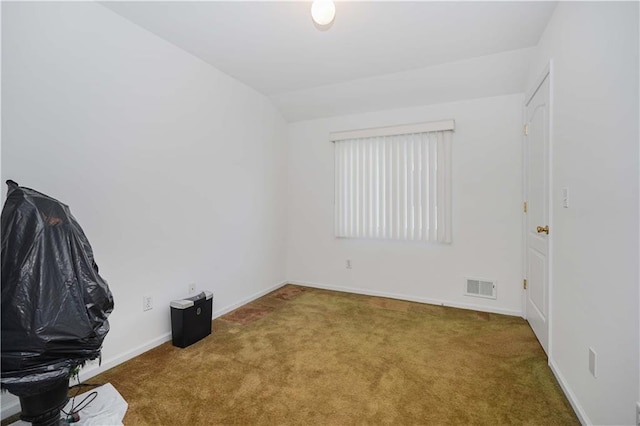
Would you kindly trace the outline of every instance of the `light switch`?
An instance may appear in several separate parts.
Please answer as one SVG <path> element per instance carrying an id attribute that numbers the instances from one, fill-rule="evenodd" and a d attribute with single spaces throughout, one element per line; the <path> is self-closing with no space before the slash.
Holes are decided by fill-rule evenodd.
<path id="1" fill-rule="evenodd" d="M 562 203 L 564 208 L 568 208 L 569 206 L 569 197 L 568 188 L 563 188 L 562 191 L 563 202 Z"/>
<path id="2" fill-rule="evenodd" d="M 592 375 L 597 378 L 596 359 L 597 355 L 595 351 L 591 348 L 588 348 L 589 352 L 589 370 Z"/>

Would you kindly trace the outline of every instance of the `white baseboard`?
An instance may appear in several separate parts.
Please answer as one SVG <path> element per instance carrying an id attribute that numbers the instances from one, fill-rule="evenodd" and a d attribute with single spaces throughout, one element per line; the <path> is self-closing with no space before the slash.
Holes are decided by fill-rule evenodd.
<path id="1" fill-rule="evenodd" d="M 122 363 L 166 342 L 171 340 L 171 332 L 168 332 L 130 350 L 104 361 L 99 366 L 97 360 L 90 361 L 80 370 L 79 375 L 80 382 L 84 382 L 93 377 Z M 2 404 L 0 417 L 4 419 L 20 412 L 20 405 L 19 400 L 16 396 L 8 402 Z M 75 379 L 71 378 L 70 385 L 76 384 Z M 3 398 L 7 395 L 6 393 Z"/>
<path id="2" fill-rule="evenodd" d="M 302 281 L 294 281 L 290 280 L 288 283 L 304 286 L 328 290 L 351 293 L 382 297 L 402 300 L 429 304 L 470 310 L 508 315 L 522 317 L 522 312 L 520 311 L 470 304 L 420 297 L 372 290 L 338 286 Z"/>
<path id="3" fill-rule="evenodd" d="M 96 361 L 91 361 L 80 370 L 79 375 L 80 382 L 84 382 L 97 375 L 137 356 L 164 343 L 171 340 L 171 332 L 169 331 L 149 341 L 130 350 L 105 360 L 99 366 Z M 248 297 L 218 310 L 214 312 L 213 319 L 217 318 L 267 294 L 285 285 L 289 281 L 283 281 L 268 288 L 255 293 Z M 9 399 L 9 402 L 3 403 L 0 409 L 0 416 L 3 420 L 20 412 L 19 398 L 7 393 L 3 395 L 3 399 Z M 71 384 L 75 384 L 73 378 Z"/>
<path id="4" fill-rule="evenodd" d="M 94 360 L 94 365 L 86 365 L 79 373 L 81 383 L 99 374 L 154 348 L 172 339 L 172 333 L 169 331 L 131 350 L 104 361 L 99 367 Z M 218 310 L 213 313 L 213 319 L 217 318 L 239 307 L 248 303 L 285 285 L 287 281 L 283 281 L 273 286 L 255 293 L 248 297 Z"/>
<path id="5" fill-rule="evenodd" d="M 281 287 L 285 285 L 290 282 L 285 280 L 266 289 L 255 293 L 252 295 L 240 301 L 227 306 L 216 311 L 213 316 L 214 319 L 226 314 L 269 293 L 276 290 Z"/>
<path id="6" fill-rule="evenodd" d="M 101 373 L 127 361 L 170 340 L 171 340 L 171 332 L 167 332 L 147 342 L 121 354 L 103 361 L 99 366 L 96 360 L 92 361 L 80 370 L 79 375 L 80 382 L 84 382 L 89 379 Z M 73 378 L 71 384 L 75 384 Z"/>
<path id="7" fill-rule="evenodd" d="M 557 366 L 550 357 L 548 364 L 556 378 L 568 400 L 573 409 L 582 425 L 593 425 L 593 424 L 588 417 L 571 388 L 567 383 Z"/>

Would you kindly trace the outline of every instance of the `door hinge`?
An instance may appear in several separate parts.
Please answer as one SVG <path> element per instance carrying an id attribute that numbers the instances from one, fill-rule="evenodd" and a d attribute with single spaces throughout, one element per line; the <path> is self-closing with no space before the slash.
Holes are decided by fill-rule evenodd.
<path id="1" fill-rule="evenodd" d="M 523 127 L 523 134 L 526 136 L 528 136 L 528 124 L 525 124 Z"/>
<path id="2" fill-rule="evenodd" d="M 523 204 L 523 209 L 524 213 L 527 213 L 528 209 L 527 203 L 526 200 Z"/>
<path id="3" fill-rule="evenodd" d="M 524 279 L 523 282 L 523 287 L 526 291 L 527 287 L 527 279 Z"/>

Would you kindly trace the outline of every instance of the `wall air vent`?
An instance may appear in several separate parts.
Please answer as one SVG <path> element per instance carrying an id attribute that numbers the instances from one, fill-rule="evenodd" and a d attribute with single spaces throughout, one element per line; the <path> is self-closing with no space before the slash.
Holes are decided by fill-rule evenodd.
<path id="1" fill-rule="evenodd" d="M 488 280 L 473 278 L 467 278 L 466 280 L 465 295 L 470 296 L 486 298 L 495 299 L 497 298 L 497 289 L 496 282 Z"/>

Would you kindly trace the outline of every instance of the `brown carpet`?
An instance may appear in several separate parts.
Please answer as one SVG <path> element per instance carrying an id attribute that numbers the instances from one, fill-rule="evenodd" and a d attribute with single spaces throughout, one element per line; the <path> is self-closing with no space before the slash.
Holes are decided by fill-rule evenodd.
<path id="1" fill-rule="evenodd" d="M 579 423 L 548 366 L 546 357 L 528 325 L 521 318 L 288 285 L 214 321 L 212 335 L 185 349 L 180 349 L 166 343 L 90 380 L 99 383 L 111 382 L 130 405 L 123 423 L 130 425 L 296 424 L 303 425 L 399 424 L 572 425 Z"/>

